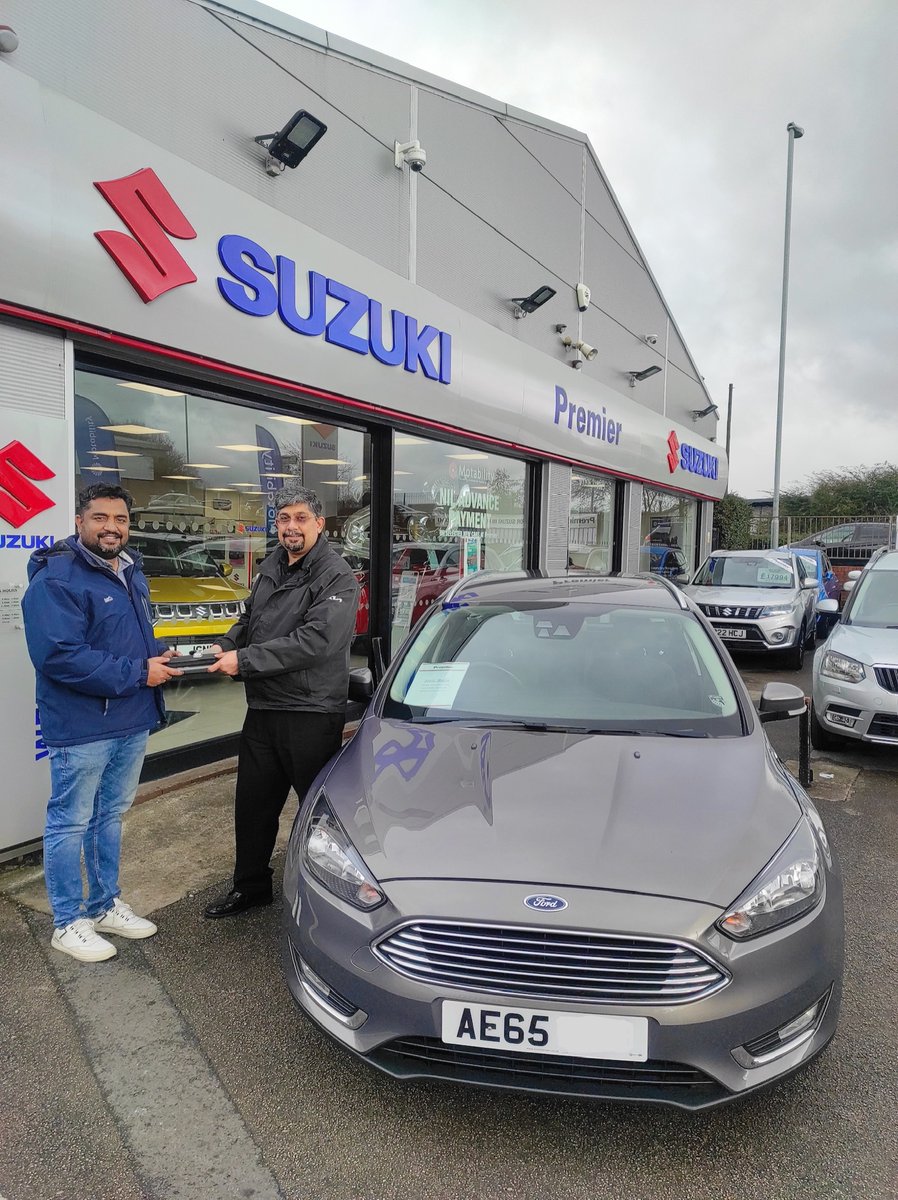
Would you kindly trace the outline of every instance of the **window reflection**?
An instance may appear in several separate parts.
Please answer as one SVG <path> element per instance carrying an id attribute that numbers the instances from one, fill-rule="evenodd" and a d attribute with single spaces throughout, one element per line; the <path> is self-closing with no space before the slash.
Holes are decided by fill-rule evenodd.
<path id="1" fill-rule="evenodd" d="M 142 554 L 150 588 L 156 636 L 188 654 L 204 652 L 235 622 L 249 594 L 258 566 L 276 545 L 274 497 L 292 482 L 314 489 L 322 501 L 328 535 L 340 549 L 345 519 L 360 508 L 370 469 L 369 439 L 363 433 L 304 417 L 267 413 L 175 390 L 77 370 L 75 406 L 76 489 L 95 483 L 121 483 L 134 497 L 129 546 Z M 245 712 L 243 688 L 218 675 L 190 677 L 166 686 L 171 724 L 151 737 L 150 753 L 171 749 L 238 731 Z M 367 591 L 357 616 L 357 634 L 367 633 Z M 356 662 L 367 661 L 360 640 Z M 368 581 L 366 563 L 356 577 Z"/>
<path id="2" fill-rule="evenodd" d="M 640 570 L 661 574 L 678 582 L 685 582 L 694 561 L 697 506 L 695 500 L 644 486 L 643 493 L 641 527 Z"/>
<path id="3" fill-rule="evenodd" d="M 568 569 L 608 572 L 611 568 L 615 486 L 613 480 L 598 475 L 574 472 L 571 477 L 568 558 Z"/>

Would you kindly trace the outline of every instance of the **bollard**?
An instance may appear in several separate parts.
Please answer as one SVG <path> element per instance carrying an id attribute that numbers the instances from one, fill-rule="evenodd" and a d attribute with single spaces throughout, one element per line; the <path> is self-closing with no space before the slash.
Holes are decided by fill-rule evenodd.
<path id="1" fill-rule="evenodd" d="M 798 720 L 799 736 L 799 755 L 798 759 L 799 767 L 798 775 L 799 783 L 804 787 L 808 787 L 813 781 L 813 773 L 810 763 L 810 698 L 805 696 L 805 707 Z"/>

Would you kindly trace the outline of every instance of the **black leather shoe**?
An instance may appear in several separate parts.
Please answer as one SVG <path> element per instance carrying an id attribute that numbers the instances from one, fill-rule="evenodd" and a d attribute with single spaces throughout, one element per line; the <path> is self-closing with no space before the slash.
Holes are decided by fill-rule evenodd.
<path id="1" fill-rule="evenodd" d="M 231 892 L 206 907 L 204 911 L 205 918 L 216 919 L 232 916 L 254 907 L 270 905 L 273 901 L 272 894 L 252 895 L 243 893 L 237 890 L 232 890 Z"/>

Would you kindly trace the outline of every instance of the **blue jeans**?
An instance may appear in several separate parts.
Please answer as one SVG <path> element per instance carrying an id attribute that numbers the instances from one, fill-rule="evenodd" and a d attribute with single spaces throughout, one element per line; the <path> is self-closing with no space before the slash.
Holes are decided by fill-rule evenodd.
<path id="1" fill-rule="evenodd" d="M 45 880 L 56 928 L 60 928 L 81 917 L 96 918 L 108 910 L 120 893 L 118 883 L 122 821 L 135 796 L 149 733 L 143 733 L 70 746 L 49 748 L 51 788 L 43 846 Z M 81 869 L 82 846 L 88 883 L 88 898 L 84 902 Z"/>

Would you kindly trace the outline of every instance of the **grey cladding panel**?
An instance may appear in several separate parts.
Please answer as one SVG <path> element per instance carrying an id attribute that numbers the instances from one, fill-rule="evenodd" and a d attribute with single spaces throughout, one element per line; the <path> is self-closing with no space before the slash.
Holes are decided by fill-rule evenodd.
<path id="1" fill-rule="evenodd" d="M 544 509 L 543 519 L 544 539 L 541 549 L 541 565 L 550 572 L 562 571 L 567 567 L 569 532 L 571 488 L 571 469 L 562 463 L 550 463 L 543 465 L 542 494 Z"/>
<path id="2" fill-rule="evenodd" d="M 560 341 L 553 327 L 555 322 L 573 323 L 571 300 L 565 300 L 565 284 L 422 176 L 418 182 L 417 284 L 509 334 L 562 360 Z M 556 288 L 559 294 L 536 312 L 522 320 L 516 320 L 508 298 L 528 293 L 544 283 Z"/>
<path id="3" fill-rule="evenodd" d="M 588 155 L 586 173 L 586 203 L 587 211 L 624 250 L 641 262 L 642 258 L 639 250 L 628 230 L 615 201 L 607 185 L 592 159 Z"/>
<path id="4" fill-rule="evenodd" d="M 500 119 L 464 104 L 422 90 L 418 104 L 418 134 L 428 156 L 426 175 L 467 207 L 570 284 L 578 279 L 580 212 L 579 199 L 574 199 L 511 134 Z"/>
<path id="5" fill-rule="evenodd" d="M 583 144 L 509 120 L 505 122 L 507 128 L 572 195 L 578 202 L 581 194 L 582 163 L 584 152 Z"/>
<path id="6" fill-rule="evenodd" d="M 65 415 L 65 380 L 63 356 L 64 342 L 62 336 L 0 324 L 0 410 L 19 410 L 62 419 Z"/>
<path id="7" fill-rule="evenodd" d="M 185 0 L 92 0 L 76 5 L 21 5 L 16 23 L 24 51 L 20 66 L 45 84 L 257 198 L 401 274 L 407 274 L 408 216 L 406 187 L 383 144 L 320 98 L 326 82 L 325 56 L 237 22 L 228 22 Z M 328 124 L 328 133 L 300 167 L 272 180 L 262 169 L 264 152 L 251 141 L 255 135 L 272 132 L 303 106 Z M 103 70 L 86 71 L 83 63 L 96 61 L 96 46 L 104 46 Z M 291 62 L 288 71 L 272 59 L 275 51 Z M 358 68 L 360 94 L 370 73 Z M 263 54 L 248 35 L 267 46 Z M 159 37 L 165 37 L 165 53 L 159 52 Z M 151 163 L 134 162 L 134 170 Z"/>
<path id="8" fill-rule="evenodd" d="M 659 334 L 659 344 L 666 321 L 666 312 L 653 282 L 644 267 L 623 250 L 592 217 L 587 216 L 585 247 L 585 278 L 592 290 L 592 304 L 603 310 L 632 333 L 639 337 L 646 333 Z"/>

